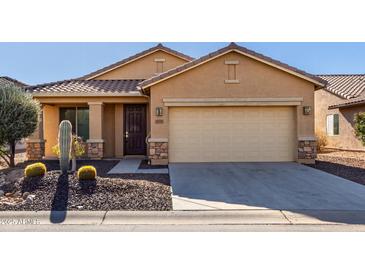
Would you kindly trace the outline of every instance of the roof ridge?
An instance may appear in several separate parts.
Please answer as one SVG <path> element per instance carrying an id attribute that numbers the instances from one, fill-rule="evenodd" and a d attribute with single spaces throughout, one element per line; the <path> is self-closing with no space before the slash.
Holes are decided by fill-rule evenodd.
<path id="1" fill-rule="evenodd" d="M 354 73 L 348 74 L 341 73 L 337 74 L 315 74 L 320 77 L 323 76 L 365 76 L 365 73 Z"/>
<path id="2" fill-rule="evenodd" d="M 109 65 L 90 73 L 85 75 L 81 77 L 78 78 L 81 79 L 85 79 L 96 76 L 100 74 L 102 74 L 109 70 L 111 70 L 117 67 L 134 60 L 139 58 L 145 55 L 153 52 L 157 50 L 163 50 L 167 52 L 177 56 L 188 61 L 194 60 L 194 58 L 165 46 L 161 43 L 159 43 L 155 46 L 140 52 Z"/>

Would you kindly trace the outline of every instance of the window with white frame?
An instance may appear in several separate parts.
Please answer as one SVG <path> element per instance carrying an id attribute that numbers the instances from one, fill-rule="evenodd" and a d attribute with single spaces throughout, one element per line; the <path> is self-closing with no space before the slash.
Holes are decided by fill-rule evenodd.
<path id="1" fill-rule="evenodd" d="M 328 136 L 332 136 L 339 135 L 339 115 L 337 114 L 330 114 L 332 115 L 327 115 L 327 122 L 326 131 Z"/>

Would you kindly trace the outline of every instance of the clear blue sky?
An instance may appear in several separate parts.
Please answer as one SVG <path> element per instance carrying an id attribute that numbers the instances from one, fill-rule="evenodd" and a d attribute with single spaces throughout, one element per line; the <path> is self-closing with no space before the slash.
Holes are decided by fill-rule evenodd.
<path id="1" fill-rule="evenodd" d="M 36 84 L 79 77 L 86 74 L 146 49 L 153 47 L 157 43 L 0 43 L 0 76 L 9 76 L 29 84 Z M 365 73 L 365 43 L 237 43 L 253 50 L 293 66 L 314 74 L 353 73 Z M 216 50 L 227 45 L 229 43 L 197 43 L 162 43 L 165 45 L 193 57 L 199 57 Z"/>

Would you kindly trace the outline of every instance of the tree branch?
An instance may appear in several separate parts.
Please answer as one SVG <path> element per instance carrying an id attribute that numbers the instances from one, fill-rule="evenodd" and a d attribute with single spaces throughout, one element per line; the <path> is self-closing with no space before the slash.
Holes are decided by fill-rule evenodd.
<path id="1" fill-rule="evenodd" d="M 4 151 L 0 150 L 0 157 L 6 162 L 9 167 L 10 165 L 10 160 L 8 159 L 10 158 L 8 154 L 4 153 Z M 8 158 L 6 158 L 7 156 Z"/>

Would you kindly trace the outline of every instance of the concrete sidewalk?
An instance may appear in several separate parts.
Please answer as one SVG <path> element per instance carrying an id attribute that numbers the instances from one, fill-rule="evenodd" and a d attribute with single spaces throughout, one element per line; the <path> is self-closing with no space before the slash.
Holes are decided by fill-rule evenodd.
<path id="1" fill-rule="evenodd" d="M 99 226 L 110 225 L 197 225 L 300 225 L 326 225 L 331 224 L 342 225 L 346 224 L 361 225 L 365 225 L 365 211 L 332 211 L 324 210 L 295 212 L 282 210 L 221 210 L 219 211 L 79 211 L 59 212 L 41 211 L 37 212 L 17 211 L 8 211 L 0 212 L 0 231 L 8 226 L 31 225 L 31 226 L 48 225 L 95 225 Z"/>
<path id="2" fill-rule="evenodd" d="M 123 159 L 108 172 L 108 174 L 112 175 L 119 174 L 167 174 L 169 173 L 167 168 L 155 169 L 139 169 L 142 159 L 134 158 L 125 158 L 127 159 Z"/>

